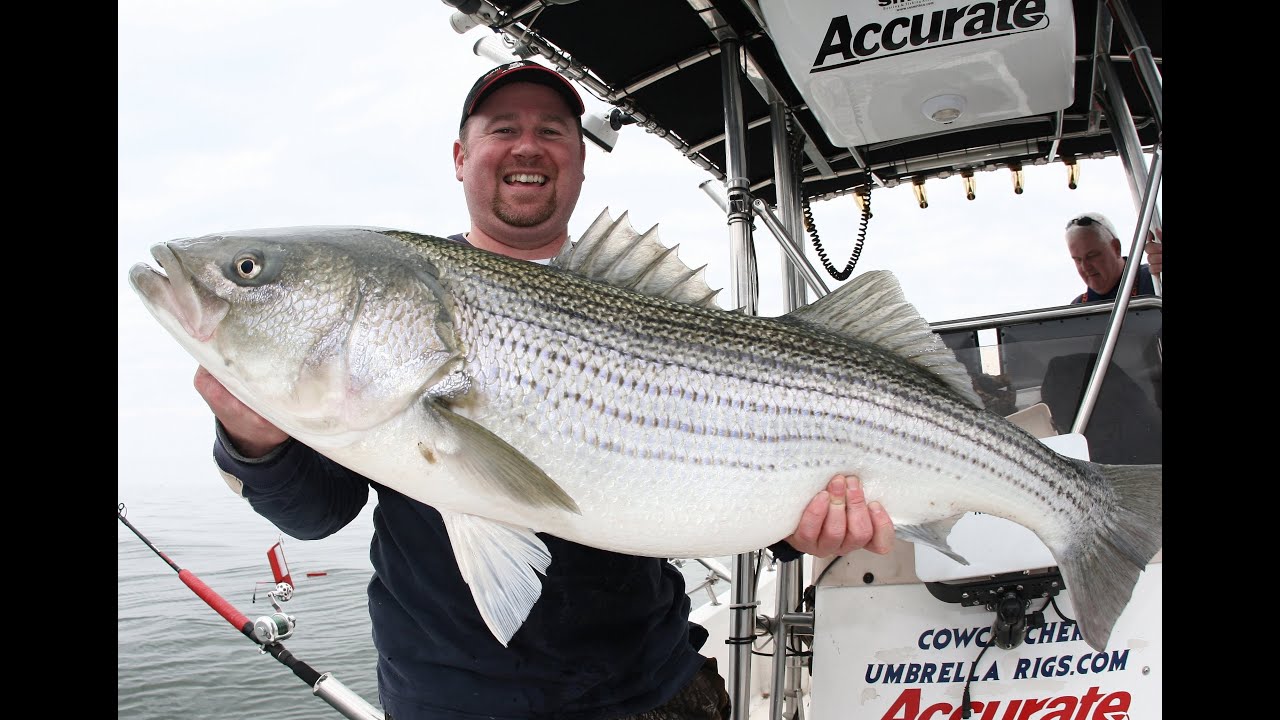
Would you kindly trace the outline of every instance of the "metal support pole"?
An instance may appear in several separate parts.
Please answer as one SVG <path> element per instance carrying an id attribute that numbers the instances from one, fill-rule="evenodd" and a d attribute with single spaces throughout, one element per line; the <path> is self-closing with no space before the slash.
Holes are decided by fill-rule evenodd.
<path id="1" fill-rule="evenodd" d="M 1142 146 L 1133 117 L 1123 95 L 1123 89 L 1115 72 L 1105 48 L 1099 48 L 1101 55 L 1095 58 L 1098 72 L 1105 92 L 1095 95 L 1095 101 L 1102 105 L 1108 119 L 1108 123 L 1125 169 L 1135 207 L 1141 210 L 1145 198 L 1139 181 L 1145 174 Z M 1155 226 L 1161 226 L 1157 215 Z"/>
<path id="2" fill-rule="evenodd" d="M 803 584 L 802 561 L 798 559 L 781 563 L 777 570 L 779 574 L 776 580 L 775 611 L 776 620 L 773 626 L 773 654 L 772 683 L 773 693 L 770 697 L 770 720 L 781 720 L 785 717 L 794 717 L 801 700 L 800 692 L 801 688 L 800 665 L 792 663 L 787 651 L 790 646 L 795 627 L 783 620 L 789 610 L 799 604 L 800 590 Z"/>
<path id="3" fill-rule="evenodd" d="M 749 181 L 746 170 L 745 124 L 742 105 L 741 72 L 741 42 L 736 39 L 721 40 L 722 84 L 726 134 L 726 187 L 731 246 L 730 250 L 731 298 L 733 309 L 741 309 L 748 315 L 758 314 L 758 281 L 756 259 L 751 229 Z"/>
<path id="4" fill-rule="evenodd" d="M 1103 105 L 1109 119 L 1109 126 L 1125 167 L 1134 203 L 1140 213 L 1148 213 L 1147 206 L 1151 206 L 1152 227 L 1163 228 L 1159 212 L 1154 206 L 1155 195 L 1144 195 L 1138 181 L 1143 175 L 1142 147 L 1130 109 L 1124 98 L 1122 86 L 1110 60 L 1110 48 L 1099 43 L 1094 59 L 1098 77 L 1105 87 L 1105 95 L 1098 98 L 1099 104 Z M 1142 47 L 1145 51 L 1145 63 L 1140 63 L 1130 54 L 1146 91 L 1158 125 L 1160 124 L 1161 103 L 1160 76 L 1135 20 L 1123 0 L 1105 0 L 1110 14 L 1104 14 L 1101 5 L 1099 9 L 1099 21 L 1113 17 L 1120 22 L 1122 33 L 1128 48 Z M 1152 276 L 1156 294 L 1162 296 L 1162 285 L 1160 277 Z"/>
<path id="5" fill-rule="evenodd" d="M 803 249 L 797 239 L 802 237 L 801 208 L 802 189 L 794 165 L 785 104 L 770 91 L 771 138 L 777 207 L 781 217 L 779 223 L 782 234 L 770 227 L 783 250 L 785 259 L 781 271 L 783 287 L 783 311 L 788 312 L 806 304 L 808 300 L 805 271 L 817 274 L 804 258 Z M 771 720 L 797 716 L 801 703 L 801 667 L 788 656 L 787 649 L 792 645 L 793 627 L 782 620 L 785 613 L 798 606 L 804 580 L 802 559 L 779 563 L 777 571 L 774 612 L 777 619 L 773 627 L 773 659 L 770 710 Z M 768 206 L 757 198 L 752 204 L 753 210 L 769 215 Z M 826 288 L 819 278 L 817 293 L 819 297 L 826 294 Z"/>
<path id="6" fill-rule="evenodd" d="M 1140 213 L 1140 218 L 1107 328 L 1103 334 L 1097 362 L 1088 381 L 1071 432 L 1082 433 L 1088 424 L 1113 354 L 1138 268 L 1147 230 L 1151 227 L 1162 227 L 1155 202 L 1162 172 L 1162 151 L 1159 143 L 1153 151 L 1150 170 L 1144 171 L 1143 149 L 1132 114 L 1124 96 L 1122 87 L 1110 59 L 1109 36 L 1115 5 L 1108 9 L 1107 0 L 1100 0 L 1097 15 L 1099 34 L 1093 61 L 1095 70 L 1093 102 L 1104 110 L 1120 158 L 1124 165 L 1133 200 Z M 1157 295 L 1162 294 L 1159 279 L 1152 276 Z M 1159 92 L 1151 98 L 1153 105 L 1158 105 Z M 1146 178 L 1145 188 L 1139 182 L 1139 178 Z M 1096 83 L 1103 85 L 1100 92 Z"/>
<path id="7" fill-rule="evenodd" d="M 790 139 L 787 132 L 787 113 L 785 104 L 775 97 L 771 97 L 770 106 L 771 130 L 771 142 L 773 151 L 774 185 L 776 192 L 776 206 L 781 216 L 781 223 L 787 232 L 787 237 L 778 237 L 779 243 L 790 244 L 798 255 L 803 256 L 803 249 L 795 239 L 802 237 L 801 208 L 800 200 L 802 189 L 797 186 Z M 784 262 L 781 279 L 783 288 L 783 311 L 788 312 L 807 304 L 807 295 L 801 268 L 790 262 Z"/>
<path id="8" fill-rule="evenodd" d="M 749 183 L 746 171 L 745 126 L 742 105 L 741 76 L 741 42 L 734 37 L 721 40 L 722 87 L 725 118 L 726 188 L 731 245 L 730 249 L 731 297 L 732 307 L 752 316 L 758 313 L 758 282 L 751 226 Z M 750 700 L 751 641 L 756 629 L 755 568 L 759 551 L 736 555 L 731 595 L 733 599 L 730 609 L 730 640 L 733 644 L 729 659 L 728 668 L 733 720 L 748 720 Z"/>
<path id="9" fill-rule="evenodd" d="M 791 268 L 798 273 L 800 278 L 813 290 L 817 297 L 822 297 L 830 292 L 822 277 L 803 255 L 787 229 L 762 199 L 757 198 L 752 203 L 752 207 L 758 217 L 764 221 L 766 226 L 778 241 L 780 247 L 792 262 Z"/>
<path id="10" fill-rule="evenodd" d="M 1151 106 L 1153 115 L 1158 125 L 1162 128 L 1162 76 L 1140 27 L 1125 0 L 1105 0 L 1112 16 L 1120 24 L 1122 35 L 1125 39 L 1126 49 Z"/>
<path id="11" fill-rule="evenodd" d="M 1087 384 L 1085 393 L 1071 431 L 1075 433 L 1084 433 L 1099 395 L 1101 386 L 1114 351 L 1140 263 L 1137 258 L 1145 241 L 1146 233 L 1154 214 L 1154 204 L 1145 203 L 1131 243 L 1130 253 L 1115 300 L 1097 359 Z M 1147 174 L 1146 192 L 1151 198 L 1158 189 L 1162 173 L 1162 147 L 1157 145 L 1153 154 L 1151 166 Z"/>

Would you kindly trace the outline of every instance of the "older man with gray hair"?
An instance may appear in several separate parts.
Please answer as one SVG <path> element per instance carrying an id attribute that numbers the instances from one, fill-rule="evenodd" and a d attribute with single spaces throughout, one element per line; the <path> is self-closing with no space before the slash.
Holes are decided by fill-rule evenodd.
<path id="1" fill-rule="evenodd" d="M 1069 221 L 1066 228 L 1066 243 L 1077 270 L 1087 287 L 1086 291 L 1072 300 L 1072 304 L 1115 299 L 1126 261 L 1118 235 L 1113 224 L 1101 213 L 1089 212 L 1078 215 Z M 1152 277 L 1153 273 L 1159 275 L 1162 269 L 1162 232 L 1157 227 L 1145 246 L 1148 262 L 1140 267 L 1131 295 L 1156 295 Z"/>

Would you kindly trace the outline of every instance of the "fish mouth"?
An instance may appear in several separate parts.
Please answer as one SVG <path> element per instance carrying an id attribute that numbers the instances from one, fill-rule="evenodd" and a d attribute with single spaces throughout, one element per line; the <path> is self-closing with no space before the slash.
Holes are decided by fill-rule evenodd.
<path id="1" fill-rule="evenodd" d="M 130 283 L 152 313 L 163 321 L 167 318 L 177 323 L 189 336 L 202 343 L 211 339 L 218 325 L 228 312 L 230 305 L 195 281 L 177 254 L 166 242 L 151 246 L 151 254 L 163 272 L 143 263 L 137 263 L 129 270 Z"/>

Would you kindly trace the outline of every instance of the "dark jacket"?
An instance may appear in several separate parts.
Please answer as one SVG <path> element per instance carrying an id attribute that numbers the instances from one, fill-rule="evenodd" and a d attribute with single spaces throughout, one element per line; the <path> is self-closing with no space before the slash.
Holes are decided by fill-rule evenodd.
<path id="1" fill-rule="evenodd" d="M 438 511 L 344 468 L 292 439 L 262 459 L 248 460 L 235 453 L 220 426 L 213 452 L 218 466 L 244 483 L 242 492 L 254 509 L 290 536 L 303 540 L 327 537 L 357 517 L 367 502 L 370 486 L 378 493 L 370 555 L 374 571 L 368 590 L 381 705 L 396 720 L 473 720 L 477 718 L 605 718 L 641 712 L 661 705 L 688 682 L 705 660 L 697 651 L 706 639 L 706 630 L 688 621 L 689 605 L 681 572 L 664 559 L 630 556 L 599 550 L 540 533 L 552 557 L 540 599 L 505 649 L 488 630 L 460 573 Z"/>
<path id="2" fill-rule="evenodd" d="M 1148 265 L 1142 264 L 1139 270 L 1130 296 L 1147 295 L 1154 295 L 1155 291 L 1152 277 Z M 1076 304 L 1104 300 L 1114 300 L 1119 286 L 1118 282 L 1108 293 L 1102 294 L 1094 292 L 1091 288 L 1086 288 L 1086 292 L 1074 298 L 1070 304 Z"/>

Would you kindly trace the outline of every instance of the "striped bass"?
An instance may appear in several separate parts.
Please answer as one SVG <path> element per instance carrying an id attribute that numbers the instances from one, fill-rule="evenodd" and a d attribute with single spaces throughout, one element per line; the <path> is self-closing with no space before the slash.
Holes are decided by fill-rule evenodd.
<path id="1" fill-rule="evenodd" d="M 979 512 L 1006 518 L 1035 532 L 1059 565 L 1085 641 L 1101 652 L 1142 571 L 1162 545 L 1162 467 L 1100 465 L 1060 455 L 1017 426 L 981 406 L 965 369 L 904 298 L 892 273 L 868 271 L 818 301 L 777 318 L 720 310 L 698 271 L 689 270 L 653 233 L 636 234 L 625 214 L 615 223 L 607 212 L 547 266 L 497 255 L 444 239 L 375 227 L 298 227 L 229 232 L 156 244 L 150 251 L 163 272 L 139 262 L 129 280 L 154 318 L 237 398 L 295 438 L 352 470 L 441 511 L 458 564 L 491 631 L 505 646 L 542 591 L 538 576 L 552 561 L 537 531 L 614 552 L 669 558 L 724 556 L 766 547 L 793 532 L 806 504 L 838 473 L 860 477 L 867 500 L 882 502 L 900 538 L 935 548 L 964 564 L 945 539 L 962 513 Z"/>

